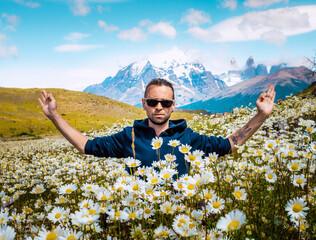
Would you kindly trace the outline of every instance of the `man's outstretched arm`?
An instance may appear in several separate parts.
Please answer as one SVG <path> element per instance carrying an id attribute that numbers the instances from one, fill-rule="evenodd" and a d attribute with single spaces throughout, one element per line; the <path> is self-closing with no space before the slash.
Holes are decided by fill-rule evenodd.
<path id="1" fill-rule="evenodd" d="M 88 140 L 88 138 L 81 133 L 66 122 L 66 120 L 62 118 L 62 117 L 57 111 L 57 105 L 56 101 L 51 93 L 48 94 L 44 89 L 41 94 L 42 100 L 38 97 L 38 101 L 41 106 L 44 113 L 52 122 L 55 126 L 68 141 L 82 153 L 85 153 L 84 149 L 86 144 Z"/>
<path id="2" fill-rule="evenodd" d="M 236 152 L 238 148 L 234 146 L 240 146 L 244 144 L 260 127 L 263 123 L 269 116 L 272 112 L 276 93 L 273 86 L 271 85 L 266 93 L 261 93 L 256 102 L 256 104 L 258 112 L 247 124 L 228 137 L 229 140 L 231 145 L 231 150 L 232 152 Z"/>

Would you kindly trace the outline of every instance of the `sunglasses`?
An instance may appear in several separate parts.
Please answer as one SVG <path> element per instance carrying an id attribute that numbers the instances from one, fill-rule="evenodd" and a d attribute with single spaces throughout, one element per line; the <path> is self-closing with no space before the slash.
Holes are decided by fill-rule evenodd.
<path id="1" fill-rule="evenodd" d="M 160 100 L 145 98 L 145 100 L 148 106 L 152 107 L 156 107 L 158 103 L 161 103 L 161 106 L 165 108 L 170 108 L 174 102 L 174 100 Z"/>

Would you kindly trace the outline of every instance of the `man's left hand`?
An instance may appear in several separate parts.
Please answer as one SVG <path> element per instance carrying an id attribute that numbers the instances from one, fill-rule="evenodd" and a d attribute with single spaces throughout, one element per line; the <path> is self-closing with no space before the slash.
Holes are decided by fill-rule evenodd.
<path id="1" fill-rule="evenodd" d="M 274 86 L 272 85 L 270 85 L 268 91 L 263 93 L 261 93 L 256 102 L 257 110 L 258 108 L 258 113 L 262 114 L 267 117 L 271 114 L 273 109 L 276 92 L 274 90 Z"/>

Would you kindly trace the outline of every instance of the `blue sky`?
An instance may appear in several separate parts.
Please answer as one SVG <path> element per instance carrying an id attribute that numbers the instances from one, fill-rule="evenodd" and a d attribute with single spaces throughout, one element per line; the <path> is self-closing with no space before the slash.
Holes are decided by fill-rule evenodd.
<path id="1" fill-rule="evenodd" d="M 316 48 L 316 5 L 314 0 L 222 0 L 206 1 L 190 0 L 88 0 L 0 0 L 0 86 L 25 88 L 36 87 L 43 88 L 52 87 L 81 90 L 88 85 L 101 82 L 108 76 L 113 76 L 120 68 L 133 62 L 155 57 L 167 57 L 185 54 L 191 61 L 200 61 L 212 73 L 217 74 L 230 69 L 230 59 L 235 58 L 239 67 L 243 67 L 248 57 L 253 56 L 256 63 L 263 63 L 270 65 L 285 62 L 292 66 L 307 65 L 306 57 L 314 57 Z"/>

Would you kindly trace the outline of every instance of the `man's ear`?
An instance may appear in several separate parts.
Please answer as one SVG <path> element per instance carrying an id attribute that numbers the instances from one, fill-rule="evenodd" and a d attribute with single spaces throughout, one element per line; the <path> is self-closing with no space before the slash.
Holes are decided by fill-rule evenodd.
<path id="1" fill-rule="evenodd" d="M 142 99 L 142 104 L 144 110 L 145 107 L 145 99 Z"/>

